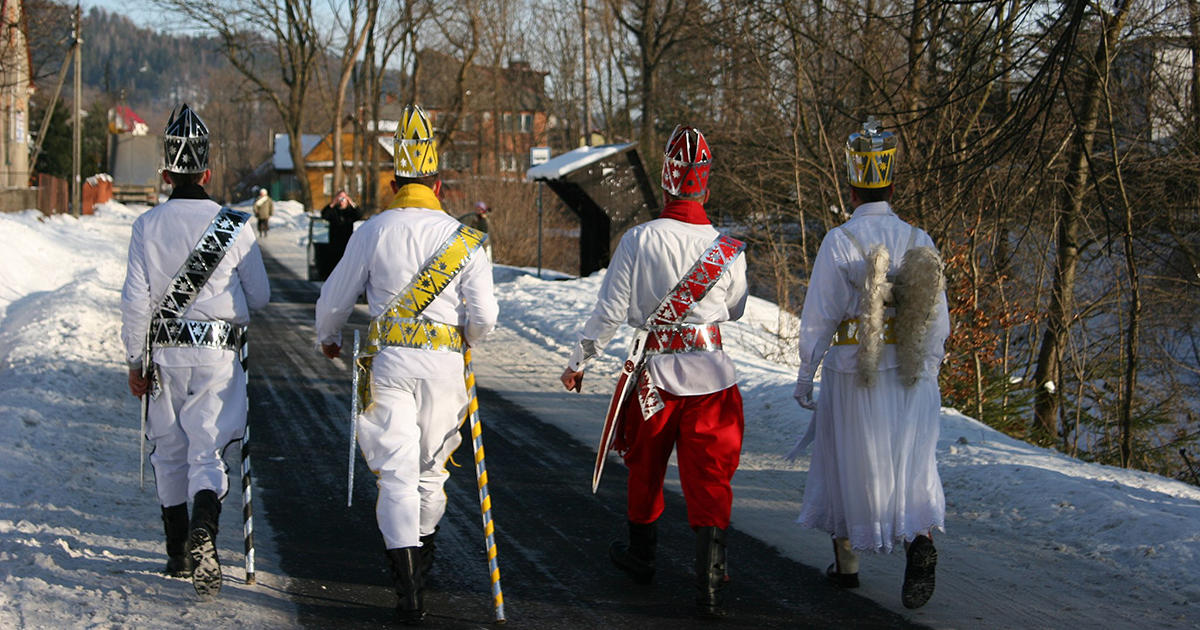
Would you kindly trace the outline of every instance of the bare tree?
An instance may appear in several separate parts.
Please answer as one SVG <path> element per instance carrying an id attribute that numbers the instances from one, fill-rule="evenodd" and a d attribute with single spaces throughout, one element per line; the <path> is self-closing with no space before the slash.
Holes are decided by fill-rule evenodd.
<path id="1" fill-rule="evenodd" d="M 1100 11 L 1101 37 L 1091 64 L 1086 69 L 1077 109 L 1073 111 L 1075 123 L 1068 163 L 1067 175 L 1059 202 L 1057 222 L 1057 244 L 1053 289 L 1034 380 L 1035 387 L 1034 434 L 1041 442 L 1054 442 L 1056 434 L 1065 441 L 1070 431 L 1064 426 L 1058 434 L 1059 410 L 1062 399 L 1062 356 L 1071 324 L 1075 317 L 1075 294 L 1080 253 L 1079 232 L 1082 220 L 1084 200 L 1089 184 L 1089 158 L 1096 138 L 1104 84 L 1102 78 L 1107 76 L 1118 39 L 1128 14 L 1128 0 L 1116 0 L 1113 13 Z"/>
<path id="2" fill-rule="evenodd" d="M 339 77 L 335 93 L 332 132 L 333 165 L 332 184 L 334 190 L 340 190 L 345 187 L 344 176 L 344 150 L 343 133 L 346 93 L 355 68 L 358 57 L 369 35 L 372 31 L 378 14 L 379 0 L 346 0 L 341 4 L 334 7 L 331 3 L 331 8 L 341 29 L 343 38 L 341 43 Z"/>
<path id="3" fill-rule="evenodd" d="M 216 34 L 221 43 L 221 53 L 254 86 L 256 95 L 273 105 L 280 116 L 289 139 L 289 148 L 303 204 L 311 208 L 312 196 L 307 175 L 301 138 L 305 126 L 306 100 L 324 47 L 324 41 L 311 0 L 151 0 L 168 14 L 177 16 L 191 25 L 200 25 Z"/>
<path id="4" fill-rule="evenodd" d="M 659 69 L 666 55 L 682 38 L 687 22 L 698 14 L 701 3 L 696 0 L 608 0 L 615 18 L 633 37 L 637 46 L 640 89 L 641 124 L 639 134 L 639 143 L 642 148 L 644 159 L 652 166 L 657 166 L 656 152 L 658 144 L 656 130 L 659 95 L 658 91 Z"/>

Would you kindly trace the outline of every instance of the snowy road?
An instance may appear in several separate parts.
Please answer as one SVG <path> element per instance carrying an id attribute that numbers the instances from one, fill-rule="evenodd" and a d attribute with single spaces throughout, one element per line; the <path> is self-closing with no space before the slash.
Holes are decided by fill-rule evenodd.
<path id="1" fill-rule="evenodd" d="M 298 202 L 278 203 L 279 222 L 265 246 L 273 259 L 275 302 L 252 323 L 258 585 L 243 583 L 239 485 L 235 480 L 222 515 L 219 541 L 227 582 L 217 603 L 198 602 L 188 581 L 162 577 L 162 529 L 151 481 L 138 491 L 137 401 L 128 395 L 119 332 L 118 307 L 131 221 L 145 209 L 106 204 L 91 218 L 0 213 L 6 248 L 0 248 L 0 629 L 376 627 L 387 622 L 392 598 L 373 519 L 370 475 L 360 467 L 356 507 L 344 508 L 348 379 L 344 362 L 326 362 L 311 348 L 313 286 L 294 275 L 304 269 L 303 216 Z M 831 557 L 828 536 L 796 526 L 809 458 L 788 462 L 782 456 L 812 417 L 790 400 L 795 376 L 794 319 L 769 302 L 751 297 L 745 316 L 725 331 L 726 348 L 737 364 L 746 412 L 746 436 L 734 488 L 729 627 L 870 627 L 898 625 L 902 619 L 936 628 L 1200 628 L 1200 488 L 1146 473 L 1087 463 L 1009 438 L 951 409 L 944 409 L 937 456 L 947 498 L 947 533 L 939 538 L 938 589 L 928 606 L 908 612 L 898 600 L 903 554 L 864 557 L 860 598 L 836 591 L 818 578 Z M 587 494 L 589 468 L 601 416 L 630 335 L 625 328 L 591 368 L 582 394 L 565 394 L 557 380 L 582 315 L 589 310 L 603 276 L 541 281 L 529 270 L 496 267 L 501 326 L 476 352 L 503 577 L 510 621 L 530 627 L 689 627 L 691 545 L 673 467 L 669 475 L 661 579 L 652 589 L 634 589 L 606 564 L 604 547 L 623 530 L 621 465 L 611 465 L 597 498 Z M 431 595 L 432 627 L 483 627 L 489 619 L 487 584 L 472 471 L 463 467 L 451 478 L 450 506 Z M 237 474 L 237 447 L 227 457 Z"/>
<path id="2" fill-rule="evenodd" d="M 272 305 L 256 315 L 252 387 L 258 493 L 274 535 L 272 543 L 299 609 L 299 623 L 312 628 L 361 628 L 387 624 L 394 604 L 380 536 L 375 526 L 373 477 L 359 458 L 353 508 L 345 508 L 349 377 L 346 361 L 326 362 L 312 347 L 312 307 L 318 287 L 297 277 L 300 261 L 293 248 L 282 248 L 269 239 L 264 248 L 273 289 Z M 682 499 L 670 492 L 660 532 L 659 572 L 653 587 L 637 587 L 609 566 L 605 552 L 612 537 L 624 533 L 624 468 L 612 465 L 599 496 L 590 495 L 587 483 L 593 453 L 563 432 L 489 390 L 481 372 L 481 402 L 505 602 L 510 623 L 533 628 L 695 627 L 691 613 L 694 537 L 687 526 Z M 780 557 L 773 549 L 735 530 L 730 536 L 732 582 L 728 586 L 729 627 L 795 627 L 800 620 L 815 627 L 910 627 L 911 623 L 862 598 L 829 590 L 819 572 Z M 465 441 L 447 489 L 451 502 L 438 536 L 438 558 L 426 598 L 430 628 L 488 627 L 491 615 L 484 548 L 469 449 Z M 351 325 L 367 322 L 361 306 Z M 481 353 L 481 371 L 490 361 Z"/>

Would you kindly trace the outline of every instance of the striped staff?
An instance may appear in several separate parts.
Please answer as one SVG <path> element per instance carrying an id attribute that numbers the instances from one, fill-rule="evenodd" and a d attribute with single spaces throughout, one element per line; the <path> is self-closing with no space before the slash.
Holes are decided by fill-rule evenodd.
<path id="1" fill-rule="evenodd" d="M 482 518 L 484 529 L 496 624 L 505 622 L 503 598 L 494 532 L 494 524 L 491 514 L 491 500 L 487 484 L 487 474 L 484 458 L 484 451 L 481 438 L 482 426 L 478 416 L 478 401 L 470 348 L 464 352 L 465 370 L 465 381 L 469 401 L 468 412 L 479 492 Z"/>
<path id="2" fill-rule="evenodd" d="M 250 428 L 248 418 L 245 428 L 241 445 L 242 464 L 242 494 L 244 529 L 245 559 L 246 585 L 256 585 L 254 562 L 254 549 L 252 511 L 252 485 L 250 451 Z M 248 384 L 248 344 L 243 344 L 241 354 L 241 360 Z M 247 393 L 247 410 L 249 413 L 249 401 Z"/>

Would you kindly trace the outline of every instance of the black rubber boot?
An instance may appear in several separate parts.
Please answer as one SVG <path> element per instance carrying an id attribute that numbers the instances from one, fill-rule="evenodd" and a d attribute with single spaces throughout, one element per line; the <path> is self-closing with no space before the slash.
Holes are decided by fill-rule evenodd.
<path id="1" fill-rule="evenodd" d="M 852 548 L 848 538 L 832 538 L 834 550 L 835 562 L 827 568 L 826 575 L 829 583 L 840 588 L 847 589 L 859 588 L 860 584 L 858 570 L 859 559 L 857 554 Z"/>
<path id="2" fill-rule="evenodd" d="M 422 536 L 419 539 L 421 543 L 420 552 L 420 569 L 422 578 L 425 579 L 431 571 L 435 558 L 436 545 L 435 538 L 439 527 L 435 527 L 434 533 Z"/>
<path id="3" fill-rule="evenodd" d="M 917 536 L 907 547 L 907 562 L 902 590 L 902 603 L 906 608 L 915 609 L 924 605 L 932 596 L 935 586 L 935 572 L 937 561 L 937 552 L 930 538 L 925 536 Z"/>
<path id="4" fill-rule="evenodd" d="M 216 598 L 221 587 L 222 575 L 216 549 L 216 539 L 221 508 L 220 500 L 213 490 L 203 490 L 196 493 L 193 499 L 192 517 L 188 539 L 188 552 L 194 564 L 192 579 L 194 588 L 202 600 L 211 601 Z"/>
<path id="5" fill-rule="evenodd" d="M 628 574 L 633 581 L 640 584 L 651 584 L 655 571 L 655 557 L 657 538 L 657 523 L 640 524 L 629 522 L 629 544 L 622 541 L 613 541 L 609 548 L 609 556 L 614 566 Z"/>
<path id="6" fill-rule="evenodd" d="M 696 615 L 702 617 L 715 618 L 724 616 L 722 589 L 726 578 L 726 530 L 716 527 L 702 527 L 697 530 L 696 576 L 697 586 Z"/>
<path id="7" fill-rule="evenodd" d="M 187 578 L 191 577 L 194 565 L 186 548 L 189 530 L 187 503 L 162 508 L 162 518 L 166 540 L 166 548 L 168 559 L 164 572 L 167 576 L 179 578 Z"/>
<path id="8" fill-rule="evenodd" d="M 386 550 L 391 563 L 392 574 L 398 601 L 396 608 L 396 615 L 399 621 L 408 624 L 415 624 L 425 617 L 423 605 L 423 579 L 421 569 L 420 547 L 406 547 Z"/>

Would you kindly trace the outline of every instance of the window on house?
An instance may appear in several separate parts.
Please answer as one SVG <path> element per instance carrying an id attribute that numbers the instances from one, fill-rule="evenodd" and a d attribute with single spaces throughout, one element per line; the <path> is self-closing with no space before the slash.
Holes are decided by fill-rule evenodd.
<path id="1" fill-rule="evenodd" d="M 533 129 L 533 122 L 534 118 L 533 114 L 527 113 L 522 113 L 520 116 L 520 131 L 524 133 L 532 133 Z"/>
<path id="2" fill-rule="evenodd" d="M 333 178 L 332 174 L 324 174 L 323 177 L 323 192 L 326 197 L 331 197 L 333 194 L 332 183 L 333 185 Z"/>
<path id="3" fill-rule="evenodd" d="M 514 122 L 514 118 L 512 112 L 504 112 L 502 120 L 502 125 L 501 129 L 502 131 L 511 133 L 514 129 L 513 126 Z"/>
<path id="4" fill-rule="evenodd" d="M 517 159 L 515 153 L 502 153 L 500 157 L 501 171 L 514 172 L 517 170 Z"/>

